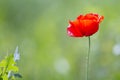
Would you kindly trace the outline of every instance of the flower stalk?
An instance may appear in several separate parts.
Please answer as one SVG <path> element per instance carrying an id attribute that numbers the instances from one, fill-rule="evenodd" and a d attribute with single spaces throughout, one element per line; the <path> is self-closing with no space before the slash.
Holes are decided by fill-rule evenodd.
<path id="1" fill-rule="evenodd" d="M 87 65 L 86 63 L 86 80 L 90 79 L 89 78 L 89 68 L 90 56 L 90 44 L 91 46 L 90 35 L 88 38 L 88 43 L 89 47 L 88 45 L 88 51 L 86 61 Z"/>

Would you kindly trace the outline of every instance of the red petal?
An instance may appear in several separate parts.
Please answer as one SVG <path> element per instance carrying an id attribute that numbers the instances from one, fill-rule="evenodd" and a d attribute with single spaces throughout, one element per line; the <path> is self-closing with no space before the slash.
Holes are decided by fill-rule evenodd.
<path id="1" fill-rule="evenodd" d="M 99 17 L 98 19 L 98 14 L 97 14 L 89 13 L 91 14 L 86 14 L 84 18 L 84 20 L 93 20 L 98 21 Z"/>
<path id="2" fill-rule="evenodd" d="M 68 35 L 74 37 L 83 37 L 83 34 L 80 32 L 79 21 L 77 20 L 73 22 L 70 22 L 69 27 L 68 25 L 67 31 Z"/>
<path id="3" fill-rule="evenodd" d="M 85 16 L 81 15 L 76 18 L 80 20 L 83 19 L 85 18 L 83 17 Z"/>
<path id="4" fill-rule="evenodd" d="M 94 20 L 100 23 L 104 18 L 103 16 L 100 16 L 97 14 L 90 13 L 85 15 L 85 19 Z"/>
<path id="5" fill-rule="evenodd" d="M 84 36 L 90 36 L 97 32 L 99 27 L 99 26 L 98 22 L 96 22 L 92 20 L 82 20 L 80 21 L 82 25 L 83 24 L 84 29 L 85 33 Z"/>
<path id="6" fill-rule="evenodd" d="M 99 24 L 104 18 L 104 16 L 100 16 L 99 19 Z"/>

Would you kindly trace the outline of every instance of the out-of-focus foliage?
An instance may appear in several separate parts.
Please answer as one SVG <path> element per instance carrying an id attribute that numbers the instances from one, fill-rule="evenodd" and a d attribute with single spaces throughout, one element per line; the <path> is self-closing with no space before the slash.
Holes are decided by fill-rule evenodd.
<path id="1" fill-rule="evenodd" d="M 16 65 L 16 60 L 17 62 L 20 58 L 20 55 L 18 51 L 18 47 L 16 47 L 15 53 L 7 56 L 6 55 L 5 60 L 4 58 L 1 62 L 0 60 L 0 80 L 16 80 L 16 78 L 22 78 L 22 77 L 18 72 L 19 69 Z"/>
<path id="2" fill-rule="evenodd" d="M 0 80 L 9 80 L 7 79 L 11 80 L 15 80 L 15 79 L 14 75 L 10 76 L 10 73 L 13 72 L 18 72 L 18 68 L 19 67 L 15 66 L 15 63 L 13 55 L 10 55 L 8 56 L 0 62 Z M 9 75 L 9 76 L 8 77 L 8 75 Z M 10 78 L 12 79 L 9 79 Z"/>
<path id="3" fill-rule="evenodd" d="M 0 56 L 1 61 L 5 55 L 9 53 L 13 53 L 14 49 L 16 45 L 20 46 L 21 59 L 18 66 L 20 66 L 20 73 L 22 73 L 23 77 L 23 78 L 19 80 L 77 80 L 83 80 L 85 79 L 85 75 L 86 69 L 85 71 L 86 61 L 86 56 L 88 48 L 88 39 L 86 38 L 74 38 L 68 37 L 66 33 L 66 29 L 68 25 L 68 21 L 70 20 L 74 20 L 77 16 L 81 14 L 85 14 L 91 12 L 97 13 L 101 15 L 104 15 L 105 18 L 103 22 L 101 23 L 99 32 L 91 37 L 91 45 L 90 68 L 90 80 L 120 80 L 120 63 L 119 65 L 120 57 L 120 27 L 119 29 L 120 23 L 120 12 L 119 5 L 120 1 L 118 0 L 88 0 L 90 1 L 82 0 L 0 0 Z"/>

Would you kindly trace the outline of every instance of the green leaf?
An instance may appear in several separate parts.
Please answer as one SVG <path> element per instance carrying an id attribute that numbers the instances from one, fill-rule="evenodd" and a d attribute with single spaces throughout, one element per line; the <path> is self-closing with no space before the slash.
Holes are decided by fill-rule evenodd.
<path id="1" fill-rule="evenodd" d="M 2 76 L 3 80 L 8 80 L 8 78 L 6 74 Z"/>
<path id="2" fill-rule="evenodd" d="M 2 60 L 0 63 L 0 67 L 5 67 L 7 63 L 7 61 L 6 60 Z"/>
<path id="3" fill-rule="evenodd" d="M 0 67 L 0 76 L 2 73 L 2 69 Z"/>
<path id="4" fill-rule="evenodd" d="M 8 61 L 7 72 L 11 71 L 16 72 L 18 71 L 18 67 L 14 65 L 17 63 L 15 63 L 13 55 L 9 56 L 7 59 Z"/>
<path id="5" fill-rule="evenodd" d="M 19 70 L 17 66 L 9 66 L 7 70 L 8 71 L 18 72 L 18 70 Z"/>
<path id="6" fill-rule="evenodd" d="M 1 78 L 0 76 L 0 80 L 3 80 L 2 76 Z"/>
<path id="7" fill-rule="evenodd" d="M 18 72 L 19 69 L 16 65 L 16 61 L 15 63 L 13 54 L 8 56 L 6 58 L 0 62 L 0 80 L 8 80 L 8 77 L 10 71 L 11 71 L 13 75 L 12 74 L 9 78 L 11 80 L 15 80 L 16 77 L 20 78 L 23 77 L 19 74 L 14 74 L 17 72 Z"/>

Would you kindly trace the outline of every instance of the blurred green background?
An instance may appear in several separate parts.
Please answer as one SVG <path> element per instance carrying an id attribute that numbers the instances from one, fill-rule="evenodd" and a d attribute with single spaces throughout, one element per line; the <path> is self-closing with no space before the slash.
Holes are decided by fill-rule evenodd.
<path id="1" fill-rule="evenodd" d="M 91 44 L 90 67 L 90 71 L 89 80 L 120 80 L 120 0 L 0 0 L 0 60 L 2 60 L 6 55 L 10 53 L 14 53 L 16 46 L 19 46 L 19 51 L 21 55 L 21 59 L 18 63 L 19 68 L 20 66 L 20 72 L 23 76 L 23 78 L 17 80 L 85 80 L 86 64 L 86 56 L 88 49 L 88 38 L 84 37 L 85 38 L 74 38 L 68 37 L 66 33 L 66 29 L 68 25 L 68 21 L 70 20 L 74 20 L 77 16 L 81 14 L 85 14 L 90 12 L 97 13 L 101 15 L 104 15 L 105 19 L 104 20 L 100 25 L 100 29 L 99 30 L 95 35 L 91 36 Z"/>

